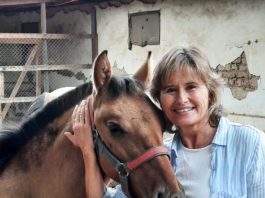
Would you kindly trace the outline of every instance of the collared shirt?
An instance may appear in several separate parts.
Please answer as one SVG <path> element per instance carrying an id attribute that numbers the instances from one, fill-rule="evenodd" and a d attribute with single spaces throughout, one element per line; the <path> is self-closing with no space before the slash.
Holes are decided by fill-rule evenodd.
<path id="1" fill-rule="evenodd" d="M 265 134 L 261 131 L 251 126 L 234 123 L 223 117 L 221 119 L 217 129 L 216 134 L 212 142 L 212 152 L 211 167 L 210 184 L 211 198 L 265 198 Z M 180 145 L 180 139 L 178 134 L 176 134 L 170 143 L 166 142 L 171 150 L 171 163 L 175 172 L 178 167 L 178 158 L 177 149 Z"/>
<path id="2" fill-rule="evenodd" d="M 212 152 L 211 165 L 210 186 L 211 198 L 265 198 L 265 134 L 261 131 L 251 126 L 235 123 L 230 121 L 226 118 L 222 117 L 220 120 L 215 136 L 212 142 Z M 177 149 L 180 145 L 180 138 L 178 134 L 176 134 L 173 139 L 165 141 L 165 145 L 168 146 L 171 151 L 171 164 L 175 172 L 178 167 L 178 158 Z M 127 196 L 122 195 L 120 187 L 117 187 L 116 192 L 111 195 L 107 192 L 105 196 L 106 197 L 122 198 Z"/>

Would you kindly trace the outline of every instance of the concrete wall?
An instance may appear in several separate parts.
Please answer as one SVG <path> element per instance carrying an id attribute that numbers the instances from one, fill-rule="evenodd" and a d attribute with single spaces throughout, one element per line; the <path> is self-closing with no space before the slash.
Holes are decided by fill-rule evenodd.
<path id="1" fill-rule="evenodd" d="M 265 2 L 261 0 L 231 0 L 214 1 L 206 0 L 197 1 L 193 0 L 159 0 L 153 4 L 145 4 L 136 0 L 133 3 L 119 7 L 109 7 L 105 9 L 97 8 L 97 23 L 99 39 L 99 52 L 106 49 L 109 50 L 109 57 L 111 64 L 115 66 L 115 70 L 118 72 L 133 74 L 142 63 L 146 57 L 148 49 L 153 51 L 153 63 L 155 64 L 165 51 L 169 50 L 172 46 L 185 46 L 194 45 L 199 47 L 208 55 L 211 65 L 215 69 L 225 78 L 228 83 L 228 87 L 224 89 L 222 99 L 224 106 L 230 113 L 229 117 L 233 120 L 244 123 L 249 123 L 265 131 L 265 71 L 264 66 L 265 44 Z M 133 45 L 131 50 L 128 49 L 128 14 L 138 12 L 151 11 L 153 10 L 160 10 L 161 30 L 160 45 L 156 45 L 141 47 Z M 85 32 L 90 33 L 90 16 L 83 12 L 77 10 L 66 13 L 62 11 L 47 19 L 48 28 L 48 32 L 65 33 Z M 16 32 L 20 30 L 16 24 L 26 21 L 31 22 L 39 21 L 38 13 L 22 13 L 18 15 L 9 17 L 0 15 L 0 32 Z M 79 60 L 91 62 L 90 51 L 87 47 L 91 43 L 87 43 L 85 48 L 78 50 L 77 56 Z M 62 87 L 70 81 L 61 83 Z M 90 72 L 86 73 L 88 79 L 90 76 Z M 58 79 L 56 75 L 53 79 Z M 75 83 L 71 81 L 71 86 Z"/>
<path id="2" fill-rule="evenodd" d="M 265 43 L 265 2 L 257 0 L 225 1 L 198 1 L 190 0 L 186 1 L 176 0 L 172 1 L 158 1 L 154 4 L 144 4 L 138 1 L 132 3 L 118 8 L 112 7 L 105 9 L 97 8 L 97 13 L 99 40 L 99 51 L 108 49 L 111 63 L 117 65 L 118 68 L 124 68 L 130 74 L 134 73 L 145 58 L 148 50 L 153 50 L 153 62 L 156 63 L 163 53 L 174 46 L 185 46 L 194 45 L 199 47 L 208 55 L 211 65 L 221 74 L 234 73 L 234 75 L 226 77 L 229 87 L 224 89 L 222 99 L 225 107 L 231 115 L 228 116 L 232 119 L 239 122 L 251 124 L 265 131 L 265 71 L 264 67 Z M 160 45 L 149 46 L 143 47 L 133 46 L 132 50 L 128 50 L 128 14 L 138 12 L 150 11 L 153 10 L 160 10 L 161 16 L 161 36 Z M 239 62 L 242 58 L 243 51 L 244 53 L 243 62 Z"/>

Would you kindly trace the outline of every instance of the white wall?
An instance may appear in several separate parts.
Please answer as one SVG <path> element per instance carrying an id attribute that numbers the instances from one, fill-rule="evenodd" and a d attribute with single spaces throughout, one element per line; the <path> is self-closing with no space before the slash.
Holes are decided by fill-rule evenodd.
<path id="1" fill-rule="evenodd" d="M 229 88 L 225 88 L 222 99 L 225 107 L 232 113 L 237 114 L 229 117 L 234 120 L 239 122 L 251 124 L 265 130 L 265 71 L 264 67 L 265 47 L 265 1 L 261 0 L 231 0 L 233 1 L 225 0 L 220 1 L 216 0 L 203 0 L 199 1 L 189 0 L 184 1 L 180 0 L 159 0 L 154 4 L 145 4 L 136 0 L 133 3 L 119 7 L 110 7 L 106 9 L 101 9 L 97 7 L 97 20 L 99 47 L 99 52 L 106 49 L 109 50 L 109 58 L 112 65 L 116 65 L 120 69 L 125 68 L 125 71 L 130 74 L 134 73 L 142 63 L 146 57 L 148 49 L 153 51 L 153 62 L 156 63 L 163 53 L 174 46 L 185 46 L 194 45 L 199 47 L 208 55 L 211 65 L 215 68 L 218 64 L 225 65 L 236 59 L 245 50 L 249 72 L 254 75 L 260 76 L 257 90 L 248 93 L 246 98 L 239 101 L 233 97 Z M 132 50 L 128 50 L 128 14 L 131 13 L 154 10 L 160 10 L 161 16 L 161 36 L 160 45 L 141 47 L 133 45 Z M 67 33 L 90 33 L 90 15 L 78 10 L 66 13 L 62 11 L 47 19 L 48 32 Z M 0 15 L 0 32 L 16 32 L 20 31 L 19 24 L 23 22 L 34 22 L 39 21 L 39 16 L 36 12 L 30 13 L 25 12 L 14 16 L 8 17 Z M 76 60 L 83 63 L 91 62 L 91 53 L 90 49 L 91 43 L 87 42 L 75 49 L 76 53 Z M 55 75 L 50 77 L 60 82 L 62 86 L 68 83 L 73 85 L 78 82 L 74 80 L 61 81 L 59 77 Z M 89 78 L 91 72 L 87 71 L 85 75 Z"/>
<path id="2" fill-rule="evenodd" d="M 159 59 L 164 52 L 174 46 L 183 46 L 194 45 L 200 47 L 208 56 L 211 64 L 214 68 L 219 64 L 224 65 L 234 60 L 245 50 L 249 72 L 260 77 L 257 90 L 249 93 L 245 99 L 239 101 L 233 97 L 229 88 L 225 88 L 222 100 L 224 105 L 230 113 L 240 114 L 235 116 L 230 116 L 232 120 L 251 124 L 265 130 L 265 71 L 264 66 L 265 44 L 265 2 L 256 0 L 250 1 L 246 0 L 236 1 L 197 1 L 191 0 L 187 1 L 175 0 L 169 1 L 159 1 L 154 4 L 144 4 L 138 1 L 132 3 L 118 8 L 112 7 L 105 9 L 97 8 L 98 31 L 99 37 L 99 51 L 109 49 L 109 57 L 112 64 L 116 63 L 119 68 L 125 67 L 126 72 L 131 73 L 135 72 L 145 58 L 148 50 L 152 50 L 154 63 Z M 136 12 L 149 11 L 152 10 L 160 10 L 161 14 L 161 40 L 160 45 L 141 47 L 133 45 L 132 50 L 128 50 L 128 14 Z"/>
<path id="3" fill-rule="evenodd" d="M 87 13 L 78 10 L 74 11 L 65 13 L 61 11 L 57 13 L 53 16 L 47 19 L 47 28 L 48 32 L 53 33 L 59 33 L 82 34 L 91 34 L 91 16 Z M 79 64 L 92 64 L 92 56 L 91 39 L 83 39 L 78 42 L 74 42 L 71 47 L 72 47 L 71 52 L 66 58 L 68 62 Z M 65 78 L 61 75 L 56 75 L 58 74 L 54 73 L 50 77 L 50 81 L 55 83 L 56 87 L 70 86 L 74 86 L 83 83 L 83 81 L 78 81 L 75 77 L 69 78 Z M 91 70 L 83 70 L 83 72 L 89 80 L 91 75 Z M 76 73 L 82 70 L 74 71 L 72 72 Z"/>

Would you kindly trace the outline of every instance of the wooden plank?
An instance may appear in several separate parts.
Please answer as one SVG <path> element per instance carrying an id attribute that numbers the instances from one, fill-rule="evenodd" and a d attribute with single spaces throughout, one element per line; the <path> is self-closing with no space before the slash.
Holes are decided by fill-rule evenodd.
<path id="1" fill-rule="evenodd" d="M 14 39 L 16 40 L 10 39 L 1 39 L 0 37 L 0 43 L 3 44 L 35 44 L 39 43 L 39 40 L 35 40 L 37 39 L 33 40 L 33 39 L 31 40 L 27 39 L 29 40 L 25 39 Z"/>
<path id="2" fill-rule="evenodd" d="M 44 1 L 47 3 L 55 3 L 59 1 L 57 0 L 1 0 L 0 2 L 0 6 L 17 6 L 22 5 L 35 4 L 39 4 Z"/>
<path id="3" fill-rule="evenodd" d="M 92 35 L 90 34 L 59 34 L 41 33 L 0 33 L 0 43 L 4 42 L 6 40 L 13 39 L 11 40 L 18 39 L 22 40 L 33 39 L 37 39 L 54 40 L 52 39 L 61 40 L 77 39 L 81 39 L 92 38 Z"/>
<path id="4" fill-rule="evenodd" d="M 47 33 L 46 22 L 46 6 L 45 2 L 42 2 L 41 5 L 41 33 L 43 34 Z M 42 59 L 44 64 L 48 64 L 48 55 L 47 42 L 45 39 L 42 44 L 42 51 L 43 51 L 42 55 Z M 43 74 L 44 90 L 45 92 L 49 92 L 49 76 L 47 72 L 44 72 Z"/>
<path id="5" fill-rule="evenodd" d="M 41 94 L 41 79 L 42 81 L 41 75 L 41 71 L 36 71 L 35 74 L 36 85 L 35 90 L 35 95 L 37 96 Z M 40 60 L 40 56 L 41 54 L 40 49 L 39 49 L 36 54 L 36 58 L 35 61 L 37 65 L 39 64 Z"/>
<path id="6" fill-rule="evenodd" d="M 4 91 L 5 87 L 4 80 L 4 73 L 0 71 L 0 97 L 4 96 Z M 1 107 L 0 109 L 1 111 Z"/>
<path id="7" fill-rule="evenodd" d="M 91 11 L 91 25 L 92 41 L 92 63 L 97 56 L 98 54 L 98 38 L 97 29 L 97 25 L 96 10 L 94 6 L 93 9 Z"/>
<path id="8" fill-rule="evenodd" d="M 40 71 L 36 71 L 35 75 L 36 75 L 35 79 L 36 77 L 36 82 L 35 95 L 37 96 L 41 94 L 41 78 L 42 80 L 41 76 L 41 72 Z"/>
<path id="9" fill-rule="evenodd" d="M 0 72 L 0 97 L 4 97 L 4 73 L 2 72 Z M 3 122 L 2 109 L 2 102 L 0 102 L 0 126 Z"/>
<path id="10" fill-rule="evenodd" d="M 10 98 L 15 97 L 17 93 L 19 88 L 21 85 L 24 79 L 27 72 L 28 71 L 22 71 L 18 79 L 14 88 L 11 93 Z M 30 65 L 32 62 L 35 56 L 37 51 L 38 51 L 39 46 L 37 45 L 35 45 L 32 50 L 27 60 L 25 65 Z M 6 104 L 3 110 L 2 114 L 2 118 L 5 119 L 5 117 L 11 105 L 11 103 L 7 103 L 9 104 Z"/>
<path id="11" fill-rule="evenodd" d="M 92 69 L 92 64 L 66 64 L 64 65 L 35 65 L 17 66 L 1 66 L 0 68 L 0 72 L 4 72 L 6 71 L 10 72 L 27 71 L 40 71 L 57 70 L 70 70 L 74 71 L 78 69 Z"/>
<path id="12" fill-rule="evenodd" d="M 32 102 L 34 101 L 36 97 L 14 97 L 6 98 L 0 97 L 0 103 L 4 103 L 8 104 L 15 103 L 28 102 Z"/>
<path id="13" fill-rule="evenodd" d="M 46 20 L 46 6 L 45 2 L 42 2 L 41 5 L 41 33 L 43 34 L 47 33 Z"/>

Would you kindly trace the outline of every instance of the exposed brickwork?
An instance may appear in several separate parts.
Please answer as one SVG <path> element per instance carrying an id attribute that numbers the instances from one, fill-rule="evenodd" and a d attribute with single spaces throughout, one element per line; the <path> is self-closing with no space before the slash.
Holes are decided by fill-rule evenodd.
<path id="1" fill-rule="evenodd" d="M 215 69 L 217 73 L 218 73 L 225 79 L 226 83 L 226 84 L 231 90 L 232 94 L 236 99 L 241 100 L 247 97 L 248 92 L 257 90 L 258 84 L 257 82 L 260 77 L 261 76 L 256 76 L 252 74 L 249 72 L 245 54 L 243 51 L 240 56 L 230 63 L 226 64 L 225 66 L 219 65 Z"/>

